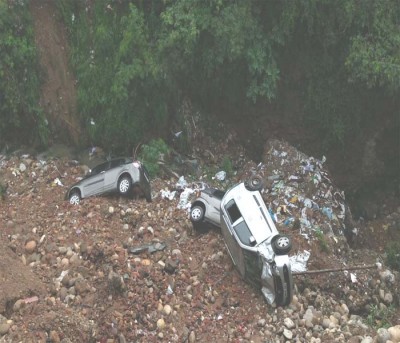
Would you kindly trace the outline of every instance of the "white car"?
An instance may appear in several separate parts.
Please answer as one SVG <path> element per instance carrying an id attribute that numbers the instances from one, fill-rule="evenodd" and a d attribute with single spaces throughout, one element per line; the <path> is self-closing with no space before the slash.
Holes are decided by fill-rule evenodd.
<path id="1" fill-rule="evenodd" d="M 288 254 L 292 246 L 291 239 L 287 236 L 279 233 L 260 194 L 263 187 L 262 179 L 253 176 L 246 182 L 239 183 L 225 192 L 212 188 L 206 188 L 191 204 L 190 217 L 195 229 L 201 229 L 205 223 L 210 223 L 220 228 L 228 251 L 239 273 L 243 279 L 261 289 L 262 293 L 269 304 L 274 304 L 278 306 L 287 306 L 292 301 L 293 293 L 293 282 L 290 262 Z"/>

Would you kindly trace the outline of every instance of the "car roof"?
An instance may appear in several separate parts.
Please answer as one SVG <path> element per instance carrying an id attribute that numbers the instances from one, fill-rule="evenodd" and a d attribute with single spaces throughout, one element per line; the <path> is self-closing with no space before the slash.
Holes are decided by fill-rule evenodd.
<path id="1" fill-rule="evenodd" d="M 224 198 L 223 206 L 233 198 L 241 214 L 257 243 L 261 243 L 272 236 L 275 236 L 278 232 L 266 207 L 261 195 L 258 191 L 250 191 L 245 188 L 244 183 L 241 183 L 229 189 Z"/>

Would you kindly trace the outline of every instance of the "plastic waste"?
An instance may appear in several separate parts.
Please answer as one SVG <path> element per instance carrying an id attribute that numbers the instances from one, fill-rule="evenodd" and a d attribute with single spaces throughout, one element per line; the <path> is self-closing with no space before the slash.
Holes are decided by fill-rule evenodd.
<path id="1" fill-rule="evenodd" d="M 322 213 L 326 215 L 329 219 L 330 220 L 332 220 L 333 216 L 333 214 L 332 209 L 327 207 L 323 207 L 322 209 Z"/>
<path id="2" fill-rule="evenodd" d="M 307 270 L 307 263 L 310 257 L 310 252 L 304 249 L 303 253 L 299 253 L 296 255 L 289 257 L 291 265 L 292 272 L 302 272 Z"/>
<path id="3" fill-rule="evenodd" d="M 215 174 L 215 178 L 219 181 L 224 181 L 226 177 L 226 172 L 224 171 L 220 171 Z"/>
<path id="4" fill-rule="evenodd" d="M 176 194 L 176 191 L 172 191 L 172 192 L 168 190 L 161 190 L 160 193 L 161 193 L 161 197 L 164 199 L 173 200 Z"/>
<path id="5" fill-rule="evenodd" d="M 191 204 L 189 200 L 190 195 L 194 193 L 195 191 L 195 190 L 190 188 L 186 188 L 180 195 L 180 199 L 177 207 L 180 209 L 185 209 L 189 210 Z"/>
<path id="6" fill-rule="evenodd" d="M 187 182 L 184 177 L 185 176 L 180 176 L 180 177 L 177 183 L 176 182 L 176 187 L 178 190 L 182 190 L 186 188 L 188 184 L 187 183 Z"/>

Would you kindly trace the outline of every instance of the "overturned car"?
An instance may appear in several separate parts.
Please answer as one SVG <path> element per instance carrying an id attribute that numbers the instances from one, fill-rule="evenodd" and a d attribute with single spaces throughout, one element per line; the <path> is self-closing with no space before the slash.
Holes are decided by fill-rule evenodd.
<path id="1" fill-rule="evenodd" d="M 226 247 L 241 277 L 261 290 L 267 302 L 279 306 L 287 306 L 292 301 L 293 293 L 293 282 L 290 262 L 288 254 L 292 245 L 289 236 L 280 234 L 273 222 L 259 191 L 263 187 L 260 179 L 254 178 L 246 182 L 239 183 L 231 188 L 220 198 L 222 193 L 218 193 L 220 218 L 219 222 Z M 191 214 L 191 219 L 194 225 L 198 225 L 200 219 L 205 222 L 210 221 L 217 225 L 213 211 L 207 211 L 206 205 L 202 205 L 215 191 L 208 190 L 205 195 L 201 195 L 192 203 Z M 214 211 L 216 198 L 212 198 Z M 201 207 L 204 211 L 196 212 Z M 201 212 L 201 216 L 194 215 Z M 213 218 L 207 218 L 207 214 Z"/>

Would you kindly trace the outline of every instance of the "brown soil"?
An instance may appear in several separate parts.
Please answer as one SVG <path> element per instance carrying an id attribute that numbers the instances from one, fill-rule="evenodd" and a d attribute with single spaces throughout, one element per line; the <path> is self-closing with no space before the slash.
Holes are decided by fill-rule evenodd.
<path id="1" fill-rule="evenodd" d="M 38 48 L 40 61 L 43 71 L 44 80 L 41 95 L 40 104 L 48 116 L 49 125 L 53 134 L 53 139 L 67 143 L 70 138 L 75 145 L 80 141 L 80 125 L 77 120 L 76 111 L 76 97 L 75 78 L 69 67 L 69 49 L 67 37 L 67 33 L 57 15 L 54 1 L 50 0 L 34 0 L 30 1 L 31 12 L 34 20 L 35 40 Z"/>

